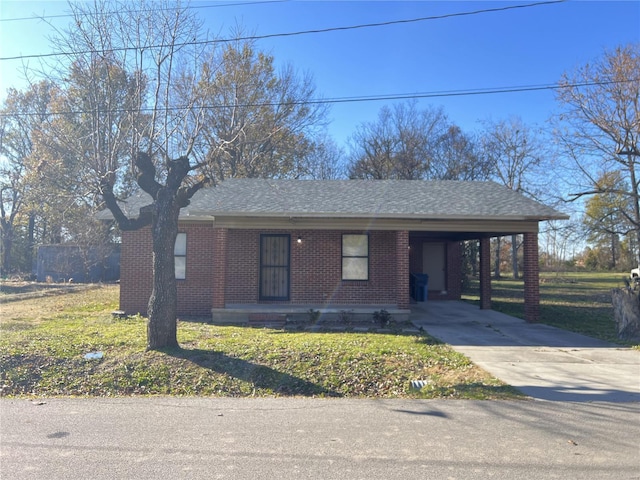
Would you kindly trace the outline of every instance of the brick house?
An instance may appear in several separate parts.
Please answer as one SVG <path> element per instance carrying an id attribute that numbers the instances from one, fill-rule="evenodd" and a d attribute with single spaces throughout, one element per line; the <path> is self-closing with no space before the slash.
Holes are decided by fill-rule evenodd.
<path id="1" fill-rule="evenodd" d="M 538 265 L 538 226 L 540 221 L 568 218 L 557 211 L 492 182 L 365 180 L 292 180 L 232 179 L 197 193 L 190 205 L 182 210 L 175 254 L 179 315 L 211 315 L 218 322 L 243 322 L 257 312 L 280 315 L 305 312 L 312 308 L 327 312 L 348 308 L 352 311 L 367 313 L 384 308 L 396 316 L 408 315 L 411 303 L 421 293 L 411 288 L 411 274 L 428 273 L 428 300 L 460 300 L 462 275 L 461 241 L 477 239 L 480 243 L 481 308 L 491 308 L 491 298 L 489 238 L 494 236 L 524 234 L 525 309 L 527 320 L 536 322 L 539 308 Z M 122 234 L 120 308 L 127 313 L 145 313 L 152 286 L 151 234 L 148 228 Z M 139 195 L 128 200 L 125 206 L 130 215 L 149 202 L 149 197 Z"/>

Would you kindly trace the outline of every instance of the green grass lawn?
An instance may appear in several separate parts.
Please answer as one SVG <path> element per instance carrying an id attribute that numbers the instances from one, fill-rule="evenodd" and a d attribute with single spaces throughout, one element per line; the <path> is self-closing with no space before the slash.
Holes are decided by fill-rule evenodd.
<path id="1" fill-rule="evenodd" d="M 613 342 L 623 343 L 617 337 L 611 302 L 611 289 L 624 286 L 625 273 L 578 273 L 542 273 L 540 277 L 540 293 L 541 297 L 540 312 L 540 322 L 556 327 Z M 524 288 L 523 281 L 505 278 L 498 280 L 492 279 L 492 309 L 520 318 L 524 318 L 523 292 Z M 470 286 L 463 294 L 463 299 L 479 305 L 478 280 L 471 280 Z"/>
<path id="2" fill-rule="evenodd" d="M 146 320 L 140 317 L 121 319 L 112 317 L 110 312 L 117 308 L 118 287 L 111 286 L 93 290 L 0 304 L 0 387 L 2 396 L 97 396 L 142 395 L 273 396 L 456 398 L 520 398 L 518 393 L 472 364 L 467 358 L 425 334 L 355 333 L 346 332 L 318 333 L 217 326 L 195 321 L 181 321 L 178 326 L 180 349 L 161 351 L 145 351 Z M 427 380 L 429 385 L 418 391 L 410 389 L 411 380 Z M 84 359 L 89 352 L 103 352 L 101 359 Z"/>

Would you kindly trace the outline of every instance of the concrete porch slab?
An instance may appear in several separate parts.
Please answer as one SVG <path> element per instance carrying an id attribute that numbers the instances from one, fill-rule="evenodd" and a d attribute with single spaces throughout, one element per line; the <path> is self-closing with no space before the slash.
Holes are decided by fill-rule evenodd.
<path id="1" fill-rule="evenodd" d="M 331 323 L 345 320 L 354 323 L 362 323 L 373 320 L 373 314 L 378 311 L 386 310 L 396 322 L 407 322 L 411 313 L 410 309 L 400 309 L 393 305 L 384 304 L 376 305 L 326 305 L 310 304 L 302 305 L 280 304 L 229 304 L 223 309 L 211 309 L 212 323 L 225 325 L 242 324 L 259 321 L 262 316 L 266 320 L 276 318 L 283 319 L 287 322 L 300 322 L 309 321 L 313 310 L 318 317 L 315 323 Z"/>

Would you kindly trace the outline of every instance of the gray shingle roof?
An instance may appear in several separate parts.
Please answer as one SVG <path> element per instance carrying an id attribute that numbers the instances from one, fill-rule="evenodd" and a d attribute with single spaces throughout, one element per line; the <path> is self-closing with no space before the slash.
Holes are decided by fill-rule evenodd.
<path id="1" fill-rule="evenodd" d="M 291 217 L 336 217 L 454 219 L 511 219 L 534 220 L 564 219 L 568 217 L 558 211 L 493 182 L 375 180 L 279 180 L 257 179 L 230 179 L 214 187 L 201 190 L 193 197 L 191 204 L 182 211 L 182 217 L 227 216 Z M 126 209 L 130 215 L 142 206 L 149 203 L 149 197 L 142 194 L 133 197 L 126 202 Z"/>

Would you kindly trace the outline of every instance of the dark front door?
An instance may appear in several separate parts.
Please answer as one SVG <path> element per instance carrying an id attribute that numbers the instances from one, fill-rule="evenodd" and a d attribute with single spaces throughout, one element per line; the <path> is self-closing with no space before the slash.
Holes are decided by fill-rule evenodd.
<path id="1" fill-rule="evenodd" d="M 263 234 L 260 240 L 260 300 L 272 300 L 289 301 L 289 295 L 290 235 L 275 235 Z"/>

